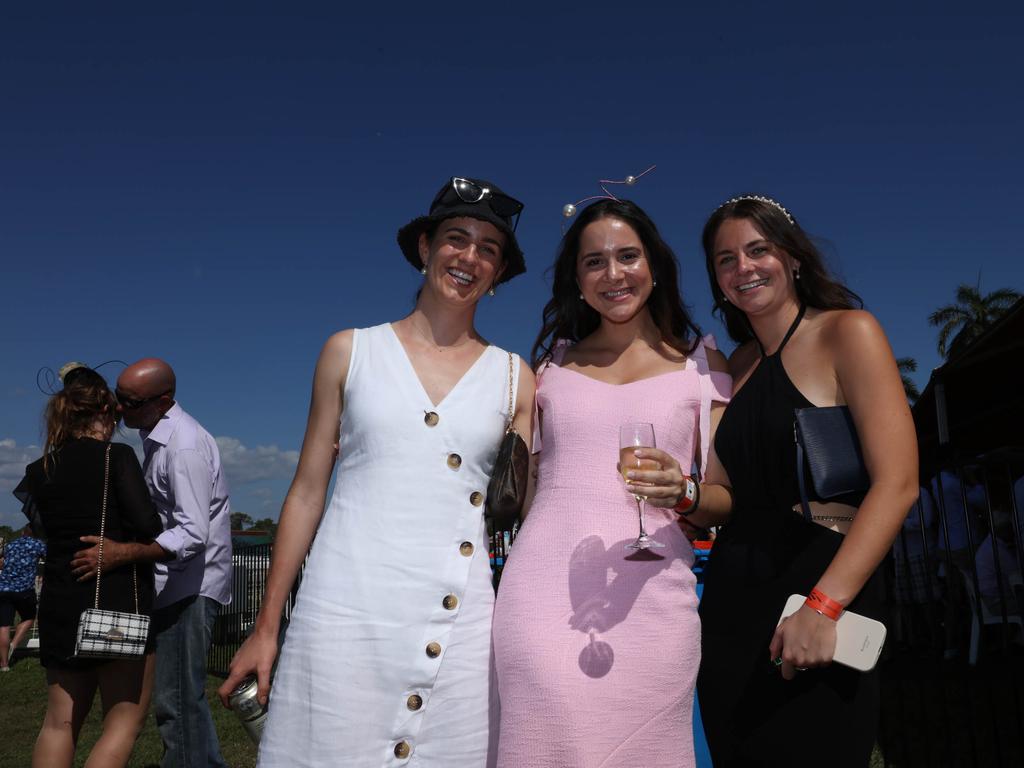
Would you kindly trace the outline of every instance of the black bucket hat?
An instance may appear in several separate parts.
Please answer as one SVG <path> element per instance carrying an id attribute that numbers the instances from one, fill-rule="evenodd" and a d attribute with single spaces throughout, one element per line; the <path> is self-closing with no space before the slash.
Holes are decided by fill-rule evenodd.
<path id="1" fill-rule="evenodd" d="M 506 235 L 506 243 L 503 252 L 506 267 L 498 283 L 503 283 L 526 271 L 525 259 L 516 239 L 515 230 L 523 204 L 502 192 L 498 187 L 489 181 L 464 177 L 452 177 L 438 192 L 431 205 L 428 214 L 414 219 L 398 231 L 397 239 L 403 253 L 410 264 L 419 271 L 423 266 L 419 255 L 418 244 L 420 235 L 443 220 L 456 217 L 469 217 L 491 223 Z"/>

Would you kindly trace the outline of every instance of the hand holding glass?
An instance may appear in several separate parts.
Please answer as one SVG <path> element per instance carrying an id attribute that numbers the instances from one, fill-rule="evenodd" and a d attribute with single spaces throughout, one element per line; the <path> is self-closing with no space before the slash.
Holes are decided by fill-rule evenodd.
<path id="1" fill-rule="evenodd" d="M 627 484 L 638 485 L 637 481 L 626 477 L 629 470 L 658 470 L 662 467 L 656 460 L 645 458 L 638 458 L 634 451 L 639 448 L 656 448 L 653 424 L 646 423 L 632 423 L 620 426 L 619 455 L 619 468 L 622 476 Z M 638 512 L 640 532 L 636 541 L 627 544 L 625 548 L 639 550 L 653 548 L 663 548 L 665 545 L 649 537 L 644 528 L 643 514 L 646 497 L 633 493 Z"/>

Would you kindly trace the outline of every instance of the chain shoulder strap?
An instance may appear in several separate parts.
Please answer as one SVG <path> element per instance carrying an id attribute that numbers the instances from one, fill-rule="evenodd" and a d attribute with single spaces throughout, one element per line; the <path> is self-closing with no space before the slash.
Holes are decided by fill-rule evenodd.
<path id="1" fill-rule="evenodd" d="M 508 414 L 508 419 L 506 427 L 506 433 L 512 431 L 512 427 L 515 415 L 513 390 L 514 386 L 513 373 L 514 375 L 514 358 L 512 353 L 508 351 L 508 393 L 509 399 Z"/>
<path id="2" fill-rule="evenodd" d="M 108 442 L 105 452 L 103 493 L 101 507 L 101 522 L 99 538 L 99 548 L 97 566 L 94 608 L 99 610 L 99 599 L 104 549 L 105 529 L 105 522 L 109 490 L 110 454 L 111 447 Z M 139 606 L 136 564 L 133 563 L 133 587 L 135 606 L 135 612 L 139 613 Z"/>

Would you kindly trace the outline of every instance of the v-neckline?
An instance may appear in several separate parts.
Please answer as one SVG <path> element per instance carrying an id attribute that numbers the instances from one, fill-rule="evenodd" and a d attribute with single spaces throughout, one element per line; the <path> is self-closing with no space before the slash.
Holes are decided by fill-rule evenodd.
<path id="1" fill-rule="evenodd" d="M 486 345 L 480 354 L 442 398 L 436 404 L 430 397 L 403 343 L 394 328 L 393 324 L 389 322 L 386 325 L 401 354 L 401 356 L 409 370 L 425 402 L 429 403 L 432 409 L 440 409 L 445 403 L 479 365 L 493 345 Z"/>

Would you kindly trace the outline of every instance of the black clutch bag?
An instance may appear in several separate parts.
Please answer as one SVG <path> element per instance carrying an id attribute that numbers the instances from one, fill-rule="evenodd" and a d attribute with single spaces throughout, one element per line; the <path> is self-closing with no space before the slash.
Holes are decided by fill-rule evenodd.
<path id="1" fill-rule="evenodd" d="M 805 476 L 808 468 L 815 492 L 822 500 L 850 494 L 864 494 L 870 486 L 870 479 L 863 459 L 859 439 L 848 406 L 794 408 L 794 434 L 796 443 L 798 484 L 804 517 L 811 522 L 811 514 Z"/>
<path id="2" fill-rule="evenodd" d="M 509 353 L 509 400 L 508 419 L 505 433 L 500 444 L 487 490 L 485 513 L 485 518 L 492 521 L 493 528 L 509 529 L 519 517 L 525 500 L 529 465 L 529 452 L 524 440 L 512 427 L 515 414 L 513 392 L 513 356 Z"/>

